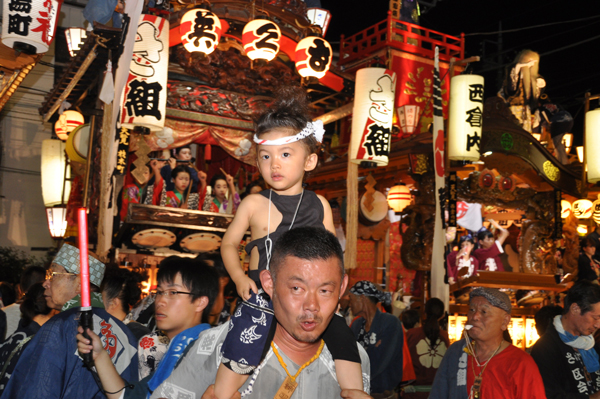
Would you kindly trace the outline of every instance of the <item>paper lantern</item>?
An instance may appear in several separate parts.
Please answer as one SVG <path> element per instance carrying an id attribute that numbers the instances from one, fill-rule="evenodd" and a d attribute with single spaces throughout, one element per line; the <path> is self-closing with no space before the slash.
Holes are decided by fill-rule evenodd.
<path id="1" fill-rule="evenodd" d="M 65 170 L 66 164 L 65 147 L 65 143 L 59 140 L 46 139 L 42 141 L 41 160 L 41 179 L 43 200 L 46 207 L 51 207 L 63 204 L 67 201 L 70 193 L 71 185 L 70 181 L 65 181 Z M 70 168 L 66 169 L 66 178 L 70 180 Z"/>
<path id="2" fill-rule="evenodd" d="M 451 79 L 448 132 L 448 156 L 450 160 L 476 161 L 480 158 L 479 150 L 482 131 L 484 77 L 476 75 L 459 75 Z"/>
<path id="3" fill-rule="evenodd" d="M 66 232 L 67 226 L 66 216 L 67 212 L 66 206 L 58 206 L 51 208 L 46 208 L 47 218 L 49 230 L 51 237 L 55 239 L 60 239 L 64 237 Z"/>
<path id="4" fill-rule="evenodd" d="M 57 19 L 60 13 L 60 8 L 63 1 L 49 0 L 4 0 L 3 12 L 2 35 L 2 40 L 3 44 L 14 49 L 28 54 L 45 53 L 48 49 L 54 38 Z"/>
<path id="5" fill-rule="evenodd" d="M 585 199 L 581 199 L 576 201 L 572 205 L 572 211 L 574 216 L 579 219 L 586 219 L 592 216 L 592 201 Z"/>
<path id="6" fill-rule="evenodd" d="M 400 126 L 402 131 L 405 136 L 412 135 L 415 131 L 420 119 L 421 107 L 417 105 L 404 105 L 397 108 L 398 117 Z"/>
<path id="7" fill-rule="evenodd" d="M 132 129 L 137 126 L 147 127 L 152 131 L 163 131 L 166 113 L 168 61 L 169 57 L 169 23 L 167 19 L 151 15 L 142 15 L 137 28 L 137 32 L 129 74 L 122 98 L 121 127 Z"/>
<path id="8" fill-rule="evenodd" d="M 600 157 L 597 153 L 600 146 L 600 108 L 586 113 L 585 124 L 585 144 L 584 142 L 585 159 L 587 166 L 587 178 L 589 183 L 596 183 L 600 181 Z"/>
<path id="9" fill-rule="evenodd" d="M 571 133 L 566 133 L 563 137 L 562 144 L 564 145 L 566 153 L 570 153 L 572 145 L 573 139 L 573 134 Z"/>
<path id="10" fill-rule="evenodd" d="M 579 224 L 576 229 L 579 236 L 586 236 L 588 232 L 588 226 L 583 224 Z"/>
<path id="11" fill-rule="evenodd" d="M 321 38 L 313 36 L 302 39 L 297 45 L 295 52 L 295 63 L 298 73 L 303 77 L 315 77 L 319 79 L 325 76 L 331 65 L 333 52 L 331 47 L 328 42 Z"/>
<path id="12" fill-rule="evenodd" d="M 565 200 L 561 200 L 561 218 L 563 219 L 567 219 L 571 214 L 571 204 L 569 201 Z"/>
<path id="13" fill-rule="evenodd" d="M 535 320 L 527 317 L 526 322 L 525 342 L 526 344 L 525 346 L 528 348 L 532 347 L 537 341 L 539 338 L 539 336 L 535 327 Z"/>
<path id="14" fill-rule="evenodd" d="M 595 222 L 595 223 L 600 224 L 600 195 L 598 195 L 598 199 L 592 203 L 592 217 Z"/>
<path id="15" fill-rule="evenodd" d="M 185 13 L 180 22 L 180 31 L 183 47 L 190 52 L 201 52 L 206 54 L 210 54 L 215 50 L 219 43 L 222 31 L 221 23 L 218 16 L 208 10 L 199 8 L 193 9 Z"/>
<path id="16" fill-rule="evenodd" d="M 330 22 L 331 17 L 331 13 L 327 10 L 315 7 L 307 8 L 307 17 L 313 25 L 317 25 L 321 27 L 322 33 L 322 37 L 326 36 L 326 32 Z"/>
<path id="17" fill-rule="evenodd" d="M 396 72 L 382 68 L 364 68 L 357 71 L 356 75 L 355 94 L 353 109 L 351 142 L 349 155 L 351 162 L 357 163 L 366 162 L 372 162 L 380 166 L 387 166 L 390 148 L 396 81 Z"/>
<path id="18" fill-rule="evenodd" d="M 281 32 L 280 28 L 272 21 L 261 19 L 257 19 L 246 24 L 243 30 L 242 39 L 243 47 L 246 54 L 251 60 L 260 59 L 270 61 L 275 58 L 279 51 L 280 46 Z"/>
<path id="19" fill-rule="evenodd" d="M 65 110 L 59 117 L 55 125 L 55 132 L 59 139 L 66 141 L 70 132 L 71 132 L 78 127 L 84 124 L 84 118 L 82 114 L 76 111 L 72 110 Z"/>
<path id="20" fill-rule="evenodd" d="M 73 27 L 65 29 L 65 35 L 69 52 L 72 58 L 81 47 L 85 41 L 87 37 L 87 33 L 86 29 Z"/>
<path id="21" fill-rule="evenodd" d="M 390 189 L 387 197 L 387 201 L 389 205 L 394 211 L 395 213 L 399 213 L 403 211 L 407 206 L 411 204 L 411 196 L 410 189 L 403 183 L 399 183 Z"/>
<path id="22" fill-rule="evenodd" d="M 583 146 L 579 146 L 577 147 L 576 148 L 577 152 L 578 160 L 580 163 L 583 163 L 584 149 L 584 147 Z"/>

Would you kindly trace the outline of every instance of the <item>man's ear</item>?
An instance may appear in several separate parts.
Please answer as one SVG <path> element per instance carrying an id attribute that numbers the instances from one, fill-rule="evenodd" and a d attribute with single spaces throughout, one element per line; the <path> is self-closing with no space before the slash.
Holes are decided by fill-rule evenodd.
<path id="1" fill-rule="evenodd" d="M 196 307 L 195 311 L 198 313 L 201 313 L 207 306 L 209 301 L 207 296 L 201 296 L 194 301 L 194 303 Z"/>
<path id="2" fill-rule="evenodd" d="M 306 158 L 304 170 L 308 172 L 314 170 L 316 167 L 318 162 L 318 158 L 317 154 L 313 153 Z"/>
<path id="3" fill-rule="evenodd" d="M 260 279 L 262 286 L 263 290 L 272 298 L 273 297 L 272 295 L 274 291 L 274 282 L 270 271 L 266 270 L 263 270 L 260 274 Z"/>
<path id="4" fill-rule="evenodd" d="M 343 296 L 346 291 L 346 289 L 348 285 L 348 278 L 349 280 L 348 274 L 345 273 L 343 277 L 342 282 L 340 289 L 340 300 L 342 295 Z"/>
<path id="5" fill-rule="evenodd" d="M 510 322 L 511 317 L 510 314 L 506 313 L 504 316 L 504 320 L 501 327 L 502 331 L 507 330 L 508 325 Z"/>

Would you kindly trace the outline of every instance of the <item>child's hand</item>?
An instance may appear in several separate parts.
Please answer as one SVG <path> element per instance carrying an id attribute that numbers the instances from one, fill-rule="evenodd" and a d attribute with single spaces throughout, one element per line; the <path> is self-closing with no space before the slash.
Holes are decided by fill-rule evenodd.
<path id="1" fill-rule="evenodd" d="M 91 339 L 91 341 L 83 336 L 83 328 L 79 325 L 78 330 L 79 334 L 76 335 L 77 340 L 77 344 L 78 350 L 80 354 L 87 354 L 92 352 L 92 356 L 94 361 L 102 351 L 104 351 L 102 344 L 99 337 L 93 331 L 88 328 L 87 331 L 88 334 Z"/>
<path id="2" fill-rule="evenodd" d="M 258 289 L 256 283 L 250 278 L 245 275 L 238 280 L 240 281 L 235 281 L 236 286 L 239 296 L 245 300 L 249 300 L 252 290 L 256 294 L 258 293 Z"/>
<path id="3" fill-rule="evenodd" d="M 233 176 L 232 176 L 228 174 L 226 174 L 226 183 L 230 186 L 232 186 L 234 184 L 234 180 Z"/>

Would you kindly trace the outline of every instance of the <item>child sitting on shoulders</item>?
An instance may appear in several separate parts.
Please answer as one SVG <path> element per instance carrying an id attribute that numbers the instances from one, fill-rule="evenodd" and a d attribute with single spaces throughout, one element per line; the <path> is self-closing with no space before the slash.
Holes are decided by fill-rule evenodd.
<path id="1" fill-rule="evenodd" d="M 330 206 L 325 198 L 303 188 L 304 174 L 317 166 L 317 152 L 324 133 L 322 122 L 312 122 L 308 113 L 308 102 L 305 93 L 299 89 L 287 88 L 281 91 L 273 106 L 258 119 L 254 140 L 257 145 L 257 165 L 265 181 L 271 189 L 247 196 L 240 205 L 234 218 L 222 240 L 221 252 L 224 263 L 243 301 L 232 316 L 230 329 L 222 349 L 223 359 L 218 371 L 213 393 L 220 399 L 228 399 L 243 385 L 247 378 L 260 363 L 263 355 L 267 353 L 274 329 L 272 303 L 260 287 L 259 272 L 269 269 L 271 250 L 276 240 L 288 229 L 303 226 L 318 226 L 335 233 Z M 323 336 L 325 342 L 334 359 L 337 378 L 342 389 L 363 389 L 361 365 L 356 341 L 353 334 L 342 317 L 334 315 Z M 253 241 L 245 248 L 250 257 L 249 275 L 245 274 L 238 255 L 238 246 L 249 228 Z"/>

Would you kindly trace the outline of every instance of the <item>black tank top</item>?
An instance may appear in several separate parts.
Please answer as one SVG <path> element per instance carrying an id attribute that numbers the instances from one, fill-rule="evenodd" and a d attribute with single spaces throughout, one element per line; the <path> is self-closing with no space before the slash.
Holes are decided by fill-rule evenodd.
<path id="1" fill-rule="evenodd" d="M 325 228 L 323 223 L 324 215 L 324 210 L 322 202 L 313 191 L 304 190 L 301 203 L 293 225 L 294 228 L 304 226 L 321 227 Z M 299 201 L 302 194 L 287 196 L 280 196 L 274 190 L 271 194 L 271 200 L 275 207 L 282 215 L 282 220 L 277 229 L 269 234 L 274 246 L 280 236 L 284 233 L 289 230 Z M 249 277 L 258 282 L 258 272 L 266 269 L 267 265 L 266 244 L 265 246 L 266 235 L 249 243 L 245 248 L 248 255 L 250 255 L 253 248 L 257 246 L 259 253 L 259 263 L 257 271 L 249 271 Z M 258 193 L 268 199 L 270 190 L 264 190 Z"/>

